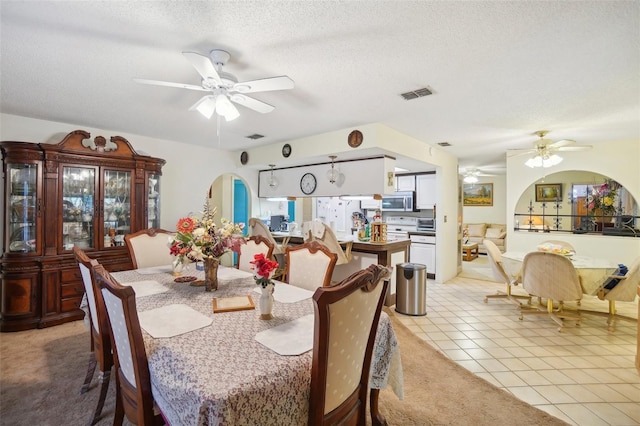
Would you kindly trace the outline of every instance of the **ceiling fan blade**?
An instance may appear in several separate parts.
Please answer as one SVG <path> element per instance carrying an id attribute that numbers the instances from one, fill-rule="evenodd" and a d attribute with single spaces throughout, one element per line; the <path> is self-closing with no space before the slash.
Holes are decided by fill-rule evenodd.
<path id="1" fill-rule="evenodd" d="M 563 152 L 572 151 L 581 151 L 588 150 L 593 148 L 593 146 L 589 145 L 576 145 L 574 146 L 565 146 L 557 148 L 554 149 L 557 151 L 565 151 Z"/>
<path id="2" fill-rule="evenodd" d="M 294 81 L 287 76 L 277 76 L 279 77 L 274 77 L 249 81 L 236 83 L 233 87 L 232 90 L 242 93 L 251 93 L 268 91 L 283 90 L 294 88 Z"/>
<path id="3" fill-rule="evenodd" d="M 209 79 L 213 79 L 215 82 L 220 84 L 221 80 L 219 75 L 209 57 L 193 52 L 182 52 L 185 57 L 205 80 Z"/>
<path id="4" fill-rule="evenodd" d="M 549 147 L 556 148 L 562 147 L 568 145 L 575 144 L 576 142 L 575 140 L 563 139 L 564 140 L 559 140 L 548 145 Z"/>
<path id="5" fill-rule="evenodd" d="M 133 80 L 138 83 L 152 85 L 171 87 L 182 88 L 191 90 L 202 91 L 208 91 L 205 89 L 201 86 L 179 83 L 175 83 L 162 81 L 143 79 L 134 78 Z"/>
<path id="6" fill-rule="evenodd" d="M 203 97 L 197 102 L 189 108 L 190 111 L 195 110 L 199 111 L 202 115 L 209 119 L 210 119 L 215 111 L 216 107 L 216 97 L 212 95 L 208 95 Z"/>
<path id="7" fill-rule="evenodd" d="M 268 113 L 274 110 L 276 108 L 271 105 L 253 98 L 246 96 L 242 94 L 234 94 L 230 96 L 232 101 L 239 104 L 256 111 L 262 113 Z"/>
<path id="8" fill-rule="evenodd" d="M 535 149 L 508 149 L 506 155 L 508 157 L 512 157 L 535 153 L 538 151 Z"/>

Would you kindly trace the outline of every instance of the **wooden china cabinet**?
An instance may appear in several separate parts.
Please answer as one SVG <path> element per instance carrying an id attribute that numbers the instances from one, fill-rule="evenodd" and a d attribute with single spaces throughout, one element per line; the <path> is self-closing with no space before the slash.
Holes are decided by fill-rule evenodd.
<path id="1" fill-rule="evenodd" d="M 114 136 L 108 141 L 100 135 L 91 140 L 88 132 L 77 130 L 70 133 L 58 144 L 4 141 L 0 143 L 3 160 L 4 196 L 3 248 L 0 262 L 0 331 L 14 331 L 51 326 L 83 318 L 84 314 L 79 308 L 84 290 L 79 270 L 71 249 L 76 245 L 83 248 L 90 257 L 98 259 L 109 271 L 130 270 L 132 266 L 123 235 L 150 227 L 159 227 L 159 181 L 164 160 L 136 153 L 128 141 L 120 136 Z"/>

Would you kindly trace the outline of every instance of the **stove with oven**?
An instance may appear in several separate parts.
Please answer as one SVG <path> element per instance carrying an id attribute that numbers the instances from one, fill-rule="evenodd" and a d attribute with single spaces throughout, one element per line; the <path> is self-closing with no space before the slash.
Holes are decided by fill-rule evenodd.
<path id="1" fill-rule="evenodd" d="M 387 241 L 409 240 L 409 232 L 415 232 L 417 229 L 418 217 L 412 217 L 392 216 L 386 218 L 387 228 Z"/>

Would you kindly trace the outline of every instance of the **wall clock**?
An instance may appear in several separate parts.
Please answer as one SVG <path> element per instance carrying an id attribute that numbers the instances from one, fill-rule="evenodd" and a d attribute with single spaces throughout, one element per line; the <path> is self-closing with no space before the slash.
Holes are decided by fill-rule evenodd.
<path id="1" fill-rule="evenodd" d="M 244 150 L 241 154 L 240 159 L 242 165 L 243 165 L 247 164 L 248 160 L 248 153 L 245 151 Z"/>
<path id="2" fill-rule="evenodd" d="M 304 194 L 308 195 L 314 192 L 316 188 L 317 184 L 316 177 L 311 173 L 305 173 L 302 177 L 300 182 L 300 186 L 301 190 Z"/>
<path id="3" fill-rule="evenodd" d="M 289 144 L 285 144 L 282 149 L 282 155 L 286 158 L 290 156 L 291 152 L 291 147 Z"/>
<path id="4" fill-rule="evenodd" d="M 362 141 L 363 141 L 363 137 L 362 133 L 358 130 L 353 130 L 348 136 L 348 143 L 350 147 L 355 148 L 361 145 Z"/>

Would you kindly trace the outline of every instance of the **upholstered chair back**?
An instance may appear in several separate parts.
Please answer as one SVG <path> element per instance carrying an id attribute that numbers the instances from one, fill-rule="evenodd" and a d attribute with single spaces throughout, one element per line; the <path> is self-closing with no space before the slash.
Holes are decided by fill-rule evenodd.
<path id="1" fill-rule="evenodd" d="M 330 285 L 332 276 L 337 259 L 337 255 L 331 252 L 327 247 L 316 241 L 312 241 L 300 245 L 287 248 L 286 254 L 287 276 L 286 281 L 290 284 L 302 288 L 313 291 L 319 287 Z"/>
<path id="2" fill-rule="evenodd" d="M 95 333 L 100 334 L 98 315 L 94 290 L 94 287 L 90 267 L 99 265 L 98 264 L 97 260 L 88 258 L 84 251 L 75 246 L 74 247 L 74 254 L 76 257 L 81 274 L 83 285 L 85 290 L 90 319 L 91 327 Z"/>
<path id="3" fill-rule="evenodd" d="M 114 422 L 124 414 L 133 424 L 144 425 L 156 424 L 162 419 L 154 413 L 154 403 L 151 388 L 150 375 L 145 347 L 136 307 L 135 293 L 132 287 L 120 285 L 101 265 L 94 268 L 94 274 L 102 297 L 97 301 L 104 304 L 108 319 L 114 351 L 116 369 L 118 380 L 120 398 L 116 402 L 116 410 Z"/>
<path id="4" fill-rule="evenodd" d="M 380 265 L 373 265 L 352 275 L 335 286 L 317 288 L 313 297 L 315 312 L 314 337 L 310 402 L 309 424 L 365 424 L 369 373 L 374 342 L 387 284 L 383 279 L 389 275 L 389 269 Z"/>
<path id="5" fill-rule="evenodd" d="M 618 284 L 605 294 L 604 299 L 612 301 L 634 301 L 636 296 L 638 287 L 640 284 L 640 257 L 637 257 L 628 269 L 627 273 L 621 281 Z"/>
<path id="6" fill-rule="evenodd" d="M 170 266 L 175 258 L 170 254 L 169 245 L 170 240 L 175 236 L 175 233 L 161 229 L 149 228 L 125 236 L 125 242 L 128 248 L 134 269 L 162 266 Z"/>
<path id="7" fill-rule="evenodd" d="M 266 258 L 271 258 L 274 250 L 274 245 L 261 235 L 249 237 L 245 244 L 240 245 L 240 251 L 238 257 L 238 269 L 249 272 L 254 272 L 253 265 L 249 262 L 253 262 L 255 254 L 264 254 Z"/>
<path id="8" fill-rule="evenodd" d="M 485 239 L 483 243 L 486 248 L 489 261 L 495 280 L 499 282 L 503 282 L 509 284 L 511 280 L 506 272 L 505 272 L 502 261 L 502 255 L 499 249 L 496 244 L 489 240 Z"/>
<path id="9" fill-rule="evenodd" d="M 525 256 L 522 269 L 522 283 L 525 290 L 530 294 L 541 297 L 553 299 L 555 301 L 576 301 L 582 298 L 582 290 L 579 277 L 575 268 L 569 259 L 563 255 L 545 252 L 530 252 Z"/>
<path id="10" fill-rule="evenodd" d="M 315 241 L 319 241 L 327 247 L 328 247 L 330 251 L 337 254 L 338 258 L 336 264 L 340 265 L 348 263 L 351 261 L 351 252 L 353 241 L 347 241 L 344 251 L 335 234 L 329 226 L 321 222 L 313 222 L 314 226 L 323 228 L 323 232 L 316 232 L 312 226 L 311 231 L 311 239 Z"/>
<path id="11" fill-rule="evenodd" d="M 276 241 L 268 228 L 263 221 L 258 218 L 250 218 L 249 220 L 250 236 L 261 236 L 265 238 L 269 243 L 273 245 L 273 254 L 284 254 L 284 249 Z"/>

